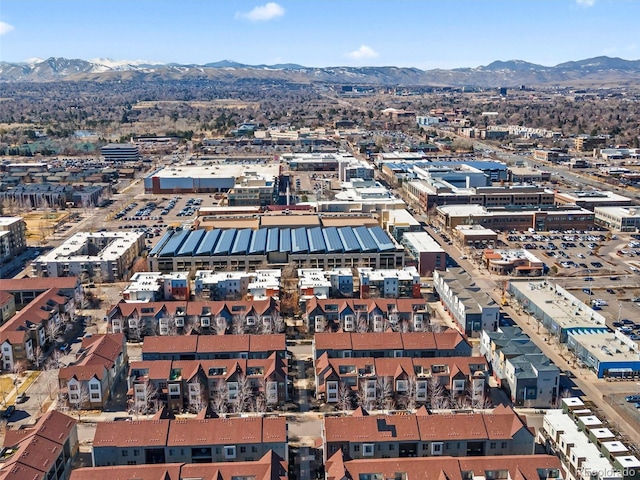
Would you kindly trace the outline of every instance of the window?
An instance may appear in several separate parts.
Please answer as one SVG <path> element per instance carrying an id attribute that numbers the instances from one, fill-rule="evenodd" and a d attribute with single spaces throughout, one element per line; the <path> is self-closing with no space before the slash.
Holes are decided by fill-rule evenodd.
<path id="1" fill-rule="evenodd" d="M 360 445 L 356 444 L 352 446 L 354 447 L 353 448 L 354 452 L 359 452 L 360 450 Z"/>
<path id="2" fill-rule="evenodd" d="M 91 393 L 91 400 L 100 400 L 100 394 L 98 393 Z"/>
<path id="3" fill-rule="evenodd" d="M 91 383 L 93 384 L 90 384 L 90 389 L 93 390 L 97 390 L 99 389 L 99 385 L 95 383 Z"/>
<path id="4" fill-rule="evenodd" d="M 490 449 L 496 449 L 497 445 L 497 443 L 495 442 L 490 442 Z"/>
<path id="5" fill-rule="evenodd" d="M 507 442 L 505 441 L 503 442 L 501 442 L 501 449 L 506 449 L 507 447 Z"/>
<path id="6" fill-rule="evenodd" d="M 240 449 L 240 453 L 246 453 L 246 448 L 245 446 L 241 446 Z"/>
<path id="7" fill-rule="evenodd" d="M 443 449 L 443 442 L 435 442 L 431 444 L 431 455 L 442 455 Z"/>
<path id="8" fill-rule="evenodd" d="M 140 454 L 140 450 L 138 449 L 134 449 L 133 452 L 133 456 L 139 456 Z"/>
<path id="9" fill-rule="evenodd" d="M 170 396 L 174 397 L 180 395 L 180 385 L 176 384 L 173 384 L 169 385 L 169 392 Z"/>
<path id="10" fill-rule="evenodd" d="M 236 457 L 236 447 L 234 446 L 224 446 L 224 453 L 225 459 L 235 459 Z"/>
<path id="11" fill-rule="evenodd" d="M 128 457 L 128 451 L 126 450 L 122 450 L 121 453 L 122 457 Z"/>
<path id="12" fill-rule="evenodd" d="M 374 444 L 363 444 L 363 456 L 373 456 L 374 454 Z"/>
<path id="13" fill-rule="evenodd" d="M 396 391 L 400 393 L 403 392 L 407 392 L 408 390 L 408 380 L 397 380 L 396 383 Z"/>
<path id="14" fill-rule="evenodd" d="M 395 444 L 389 444 L 389 446 L 388 450 L 391 451 L 395 451 Z"/>

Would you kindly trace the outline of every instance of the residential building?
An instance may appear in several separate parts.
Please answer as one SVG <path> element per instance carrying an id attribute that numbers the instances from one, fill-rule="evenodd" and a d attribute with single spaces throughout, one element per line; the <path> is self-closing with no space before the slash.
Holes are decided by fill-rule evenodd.
<path id="1" fill-rule="evenodd" d="M 97 467 L 86 467 L 73 470 L 71 474 L 70 480 L 104 480 L 127 479 L 150 480 L 180 480 L 212 478 L 219 480 L 257 479 L 288 480 L 287 462 L 270 450 L 260 458 L 254 461 L 238 462 L 195 463 L 143 464 Z"/>
<path id="2" fill-rule="evenodd" d="M 257 335 L 235 334 L 233 335 L 193 335 L 172 337 L 171 342 L 167 342 L 167 338 L 159 337 L 147 337 L 143 345 L 142 354 L 142 360 L 201 360 L 242 358 L 247 359 L 261 359 L 268 358 L 274 353 L 283 360 L 286 356 L 286 340 L 284 334 L 267 334 Z"/>
<path id="3" fill-rule="evenodd" d="M 229 206 L 233 207 L 238 206 L 258 206 L 263 207 L 277 203 L 277 183 L 276 178 L 270 175 L 264 175 L 253 173 L 249 173 L 237 178 L 234 187 L 228 191 L 227 197 Z"/>
<path id="4" fill-rule="evenodd" d="M 55 340 L 52 336 L 68 321 L 74 317 L 76 305 L 74 300 L 61 295 L 56 288 L 50 288 L 42 293 L 0 327 L 0 347 L 2 351 L 2 360 L 1 369 L 10 370 L 19 362 L 26 363 L 39 361 L 43 351 Z"/>
<path id="5" fill-rule="evenodd" d="M 305 304 L 311 297 L 315 297 L 319 299 L 326 299 L 332 297 L 332 283 L 327 277 L 329 273 L 317 268 L 313 269 L 309 268 L 303 268 L 297 270 L 298 282 L 298 289 L 301 299 L 301 303 Z M 350 269 L 343 269 L 349 273 L 345 275 L 347 283 L 350 287 L 344 288 L 346 296 L 352 296 L 353 292 L 353 278 Z"/>
<path id="6" fill-rule="evenodd" d="M 60 245 L 35 259 L 31 264 L 31 269 L 34 276 L 45 277 L 60 277 L 77 276 L 83 281 L 113 282 L 126 279 L 133 263 L 145 247 L 145 238 L 142 232 L 105 231 L 103 232 L 80 232 L 75 234 Z"/>
<path id="7" fill-rule="evenodd" d="M 560 459 L 553 455 L 522 455 L 474 456 L 462 457 L 438 456 L 436 451 L 434 457 L 412 458 L 361 459 L 347 460 L 344 453 L 340 450 L 328 458 L 325 467 L 326 480 L 340 480 L 346 478 L 363 480 L 368 479 L 372 480 L 393 479 L 401 480 L 422 479 L 457 479 L 480 480 L 494 478 L 533 480 L 563 480 Z"/>
<path id="8" fill-rule="evenodd" d="M 124 332 L 130 338 L 137 340 L 147 336 L 184 334 L 190 332 L 206 334 L 220 334 L 225 332 L 270 333 L 279 333 L 284 327 L 278 300 L 271 298 L 265 300 L 209 301 L 121 302 L 112 307 L 106 316 L 109 330 L 114 333 Z"/>
<path id="9" fill-rule="evenodd" d="M 468 336 L 479 336 L 483 330 L 492 331 L 497 328 L 499 316 L 499 306 L 487 293 L 463 268 L 448 268 L 445 272 L 434 271 L 433 278 L 434 291 L 440 296 L 440 301 L 461 332 Z"/>
<path id="10" fill-rule="evenodd" d="M 487 270 L 493 274 L 500 275 L 510 275 L 539 276 L 543 274 L 544 270 L 544 262 L 526 249 L 485 249 L 482 254 L 482 260 Z"/>
<path id="11" fill-rule="evenodd" d="M 125 301 L 142 302 L 152 302 L 164 300 L 162 282 L 163 274 L 156 272 L 136 272 L 129 281 L 129 283 L 122 292 L 122 297 Z"/>
<path id="12" fill-rule="evenodd" d="M 4 290 L 0 290 L 0 326 L 14 316 L 16 312 L 16 308 L 15 297 L 10 293 Z"/>
<path id="13" fill-rule="evenodd" d="M 359 278 L 360 294 L 360 298 L 375 298 L 379 297 L 386 298 L 422 298 L 420 276 L 416 268 L 412 266 L 401 269 L 387 270 L 375 270 L 371 268 L 363 267 L 358 267 L 357 270 Z"/>
<path id="14" fill-rule="evenodd" d="M 426 409 L 419 409 L 417 414 L 405 415 L 369 415 L 360 409 L 347 416 L 333 417 L 325 417 L 322 431 L 325 462 L 341 449 L 345 460 L 440 456 L 451 457 L 465 457 L 503 455 L 532 455 L 534 451 L 534 433 L 527 427 L 526 420 L 514 412 L 512 408 L 500 405 L 490 412 L 484 413 L 428 414 Z"/>
<path id="15" fill-rule="evenodd" d="M 76 423 L 74 419 L 55 410 L 51 410 L 43 414 L 34 425 L 25 425 L 17 429 L 8 428 L 4 435 L 2 454 L 0 461 L 0 478 L 4 480 L 68 480 L 73 462 L 78 452 L 78 436 Z"/>
<path id="16" fill-rule="evenodd" d="M 26 224 L 22 217 L 0 217 L 0 262 L 4 263 L 11 259 L 16 257 L 22 253 L 26 248 Z"/>
<path id="17" fill-rule="evenodd" d="M 253 272 L 200 270 L 196 271 L 194 283 L 194 292 L 196 296 L 213 300 L 236 300 L 250 298 L 256 300 L 263 300 L 269 298 L 279 299 L 280 287 L 281 269 L 260 269 Z"/>
<path id="18" fill-rule="evenodd" d="M 81 347 L 77 355 L 78 359 L 71 364 L 59 370 L 58 378 L 60 390 L 64 395 L 68 405 L 73 408 L 102 409 L 113 394 L 119 381 L 124 380 L 128 367 L 128 358 L 125 338 L 124 334 L 107 334 L 105 335 L 94 335 L 82 339 Z"/>
<path id="19" fill-rule="evenodd" d="M 231 411 L 244 411 L 243 405 L 236 405 L 239 393 L 239 386 L 243 388 L 242 395 L 247 395 L 246 385 L 240 385 L 247 381 L 251 390 L 250 398 L 242 398 L 246 408 L 253 408 L 253 402 L 260 397 L 264 402 L 265 407 L 279 406 L 290 399 L 288 369 L 284 359 L 274 353 L 268 357 L 249 359 L 242 358 L 199 360 L 145 360 L 132 363 L 129 370 L 127 394 L 134 409 L 139 412 L 144 412 L 157 401 L 173 411 L 180 412 L 187 410 L 193 412 L 199 411 L 203 405 L 210 405 L 212 401 L 220 409 L 225 408 Z"/>
<path id="20" fill-rule="evenodd" d="M 82 286 L 78 278 L 74 277 L 48 278 L 44 277 L 27 277 L 18 279 L 2 279 L 0 290 L 11 293 L 14 297 L 17 309 L 21 309 L 47 290 L 53 288 L 57 290 L 59 294 L 73 300 L 76 304 L 84 298 L 84 294 Z"/>
<path id="21" fill-rule="evenodd" d="M 435 270 L 444 270 L 446 267 L 447 254 L 437 241 L 426 232 L 404 232 L 401 242 L 405 247 L 408 253 L 417 263 L 418 271 L 421 276 L 431 276 Z"/>
<path id="22" fill-rule="evenodd" d="M 374 404 L 383 399 L 383 395 L 391 395 L 395 404 L 402 408 L 410 404 L 426 404 L 430 401 L 428 389 L 433 388 L 434 382 L 444 387 L 446 394 L 454 403 L 460 398 L 464 404 L 468 399 L 470 404 L 483 405 L 486 378 L 488 373 L 487 363 L 484 357 L 409 357 L 405 358 L 373 357 L 359 357 L 331 358 L 326 351 L 315 362 L 316 397 L 327 403 L 336 404 L 340 403 L 340 389 L 347 387 L 351 399 L 356 398 L 366 391 L 368 403 Z M 388 392 L 381 392 L 379 387 L 387 385 Z"/>
<path id="23" fill-rule="evenodd" d="M 207 418 L 201 415 L 197 418 L 173 420 L 160 419 L 158 414 L 153 420 L 122 422 L 98 422 L 94 439 L 92 453 L 94 467 L 102 466 L 175 463 L 248 462 L 261 458 L 271 450 L 284 460 L 288 460 L 288 445 L 286 419 L 281 417 Z"/>
<path id="24" fill-rule="evenodd" d="M 410 330 L 421 331 L 429 324 L 429 316 L 424 299 L 401 298 L 395 299 L 384 298 L 366 299 L 321 299 L 314 297 L 306 301 L 305 322 L 309 332 L 326 332 L 340 330 L 347 332 L 365 332 L 369 331 L 378 332 L 383 332 L 389 328 L 402 329 L 405 323 Z"/>
<path id="25" fill-rule="evenodd" d="M 459 332 L 451 329 L 441 332 L 405 332 L 356 333 L 346 332 L 324 333 L 314 333 L 313 357 L 316 362 L 324 353 L 330 358 L 398 358 L 407 357 L 414 358 L 451 357 L 471 357 L 471 346 Z"/>
<path id="26" fill-rule="evenodd" d="M 480 353 L 485 356 L 498 383 L 509 395 L 514 405 L 536 408 L 546 408 L 555 407 L 559 394 L 559 380 L 560 370 L 548 359 L 519 327 L 500 327 L 495 331 L 483 331 L 480 346 Z"/>

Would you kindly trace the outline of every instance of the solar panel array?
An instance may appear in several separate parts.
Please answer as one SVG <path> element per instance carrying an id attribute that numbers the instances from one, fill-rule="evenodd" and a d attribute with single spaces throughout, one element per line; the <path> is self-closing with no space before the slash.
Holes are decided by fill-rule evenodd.
<path id="1" fill-rule="evenodd" d="M 165 234 L 151 252 L 151 256 L 169 257 L 239 255 L 256 255 L 279 251 L 286 253 L 298 254 L 378 252 L 395 250 L 395 244 L 380 226 L 370 227 L 361 227 L 315 227 L 311 228 L 303 227 L 297 228 L 234 229 L 223 230 L 215 229 L 210 231 L 198 230 L 184 230 L 170 231 Z"/>

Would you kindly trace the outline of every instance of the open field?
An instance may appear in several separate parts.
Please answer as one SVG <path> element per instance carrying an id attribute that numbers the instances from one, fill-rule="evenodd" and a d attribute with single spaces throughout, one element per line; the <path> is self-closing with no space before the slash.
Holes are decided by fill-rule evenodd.
<path id="1" fill-rule="evenodd" d="M 43 243 L 47 238 L 51 236 L 58 225 L 68 220 L 71 215 L 68 211 L 61 212 L 61 211 L 52 212 L 48 211 L 33 211 L 23 215 L 26 225 L 26 233 L 27 243 L 31 245 L 38 243 Z"/>
<path id="2" fill-rule="evenodd" d="M 205 101 L 142 101 L 131 107 L 134 109 L 143 109 L 168 107 L 172 107 L 182 105 L 187 105 L 193 108 L 219 108 L 221 107 L 233 109 L 235 108 L 242 109 L 251 107 L 256 108 L 260 105 L 256 102 L 245 102 L 232 99 L 217 99 L 219 100 Z"/>

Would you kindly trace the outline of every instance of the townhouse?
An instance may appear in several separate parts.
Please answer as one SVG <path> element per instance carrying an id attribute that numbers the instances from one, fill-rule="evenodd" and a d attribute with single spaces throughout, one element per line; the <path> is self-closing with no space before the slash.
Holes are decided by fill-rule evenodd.
<path id="1" fill-rule="evenodd" d="M 0 327 L 0 343 L 2 351 L 2 370 L 11 370 L 19 361 L 24 363 L 34 361 L 42 355 L 41 351 L 54 340 L 53 336 L 66 321 L 74 317 L 75 311 L 75 303 L 73 299 L 60 295 L 58 290 L 53 287 L 44 291 Z"/>
<path id="2" fill-rule="evenodd" d="M 495 331 L 483 331 L 480 344 L 480 353 L 485 356 L 491 367 L 492 373 L 502 388 L 506 391 L 514 405 L 536 408 L 546 408 L 555 407 L 559 393 L 559 381 L 560 371 L 558 367 L 549 360 L 519 327 L 500 327 Z"/>
<path id="3" fill-rule="evenodd" d="M 410 405 L 432 403 L 431 397 L 437 389 L 439 395 L 445 394 L 454 401 L 461 397 L 468 398 L 471 403 L 483 404 L 488 372 L 487 361 L 482 357 L 394 358 L 331 358 L 326 352 L 315 361 L 315 375 L 316 397 L 334 405 L 340 402 L 340 386 L 346 386 L 351 398 L 364 395 L 363 401 L 374 403 L 379 400 L 381 395 L 391 395 L 395 403 L 406 407 Z M 387 392 L 380 391 L 382 385 L 387 385 Z"/>
<path id="4" fill-rule="evenodd" d="M 466 357 L 471 356 L 472 348 L 459 331 L 451 329 L 441 332 L 394 332 L 390 331 L 379 333 L 372 332 L 366 333 L 339 332 L 331 333 L 318 333 L 314 334 L 313 357 L 316 362 L 325 353 L 331 358 L 343 358 L 384 357 L 388 358 L 411 357 Z"/>
<path id="5" fill-rule="evenodd" d="M 44 277 L 28 277 L 17 279 L 3 279 L 0 289 L 10 293 L 14 296 L 16 307 L 19 310 L 46 291 L 53 288 L 57 290 L 59 294 L 66 297 L 77 304 L 81 301 L 84 295 L 81 283 L 78 277 L 65 277 L 52 278 Z"/>
<path id="6" fill-rule="evenodd" d="M 221 480 L 255 479 L 288 480 L 287 462 L 270 450 L 257 460 L 243 462 L 221 462 L 205 464 L 199 463 L 190 464 L 182 463 L 151 465 L 136 465 L 97 467 L 87 467 L 74 470 L 71 475 L 70 480 L 113 480 L 117 479 L 162 480 L 214 479 Z"/>
<path id="7" fill-rule="evenodd" d="M 151 420 L 124 422 L 98 422 L 93 444 L 92 457 L 94 467 L 106 466 L 172 463 L 252 462 L 259 459 L 271 451 L 284 460 L 288 460 L 286 419 L 281 417 L 206 418 L 201 414 L 197 418 L 173 420 L 161 418 L 161 411 Z"/>
<path id="8" fill-rule="evenodd" d="M 241 335 L 189 335 L 172 337 L 170 342 L 161 337 L 147 337 L 143 343 L 142 352 L 142 360 L 196 360 L 219 359 L 246 358 L 250 359 L 267 358 L 275 353 L 279 358 L 286 359 L 286 338 L 284 334 L 269 334 L 257 335 L 243 334 Z"/>
<path id="9" fill-rule="evenodd" d="M 319 299 L 314 297 L 307 300 L 304 320 L 307 328 L 310 333 L 342 330 L 346 332 L 383 332 L 390 328 L 417 331 L 423 331 L 429 324 L 429 313 L 424 299 L 402 298 L 348 299 Z"/>
<path id="10" fill-rule="evenodd" d="M 246 408 L 253 407 L 259 398 L 265 408 L 281 405 L 290 399 L 288 369 L 285 361 L 274 352 L 268 358 L 256 359 L 176 360 L 159 360 L 134 362 L 130 365 L 128 380 L 128 391 L 129 403 L 135 411 L 144 412 L 157 400 L 160 406 L 166 405 L 170 410 L 180 412 L 186 410 L 194 412 L 198 411 L 205 405 L 212 405 L 221 413 L 228 410 L 242 410 L 243 405 L 235 405 L 241 401 Z"/>
<path id="11" fill-rule="evenodd" d="M 109 331 L 115 333 L 124 332 L 129 339 L 139 340 L 146 336 L 161 335 L 178 335 L 192 332 L 204 334 L 229 333 L 271 333 L 282 330 L 284 323 L 280 315 L 279 301 L 269 298 L 263 300 L 247 301 L 191 301 L 145 302 L 119 302 L 106 315 Z"/>
<path id="12" fill-rule="evenodd" d="M 512 408 L 500 405 L 490 413 L 472 413 L 428 414 L 425 408 L 420 409 L 417 414 L 407 415 L 369 415 L 360 408 L 351 415 L 338 417 L 325 417 L 322 430 L 323 452 L 325 462 L 337 452 L 341 450 L 345 460 L 372 458 L 390 458 L 444 456 L 463 457 L 501 455 L 532 455 L 534 451 L 534 433 L 527 427 L 525 419 L 516 414 Z"/>
<path id="13" fill-rule="evenodd" d="M 54 410 L 47 412 L 40 417 L 35 425 L 6 430 L 0 457 L 0 479 L 64 480 L 68 479 L 73 460 L 78 452 L 78 434 L 75 420 L 68 416 Z"/>
<path id="14" fill-rule="evenodd" d="M 405 458 L 369 459 L 346 460 L 342 452 L 338 450 L 328 461 L 325 466 L 326 480 L 341 480 L 346 478 L 364 480 L 379 480 L 388 479 L 401 480 L 424 479 L 454 479 L 477 480 L 493 479 L 516 480 L 563 480 L 559 459 L 552 455 L 527 455 L 468 457 Z"/>
<path id="15" fill-rule="evenodd" d="M 113 393 L 118 382 L 124 379 L 128 368 L 128 358 L 125 338 L 123 334 L 104 334 L 83 338 L 80 350 L 76 354 L 77 360 L 68 366 L 60 369 L 58 379 L 60 391 L 71 408 L 103 408 Z"/>

